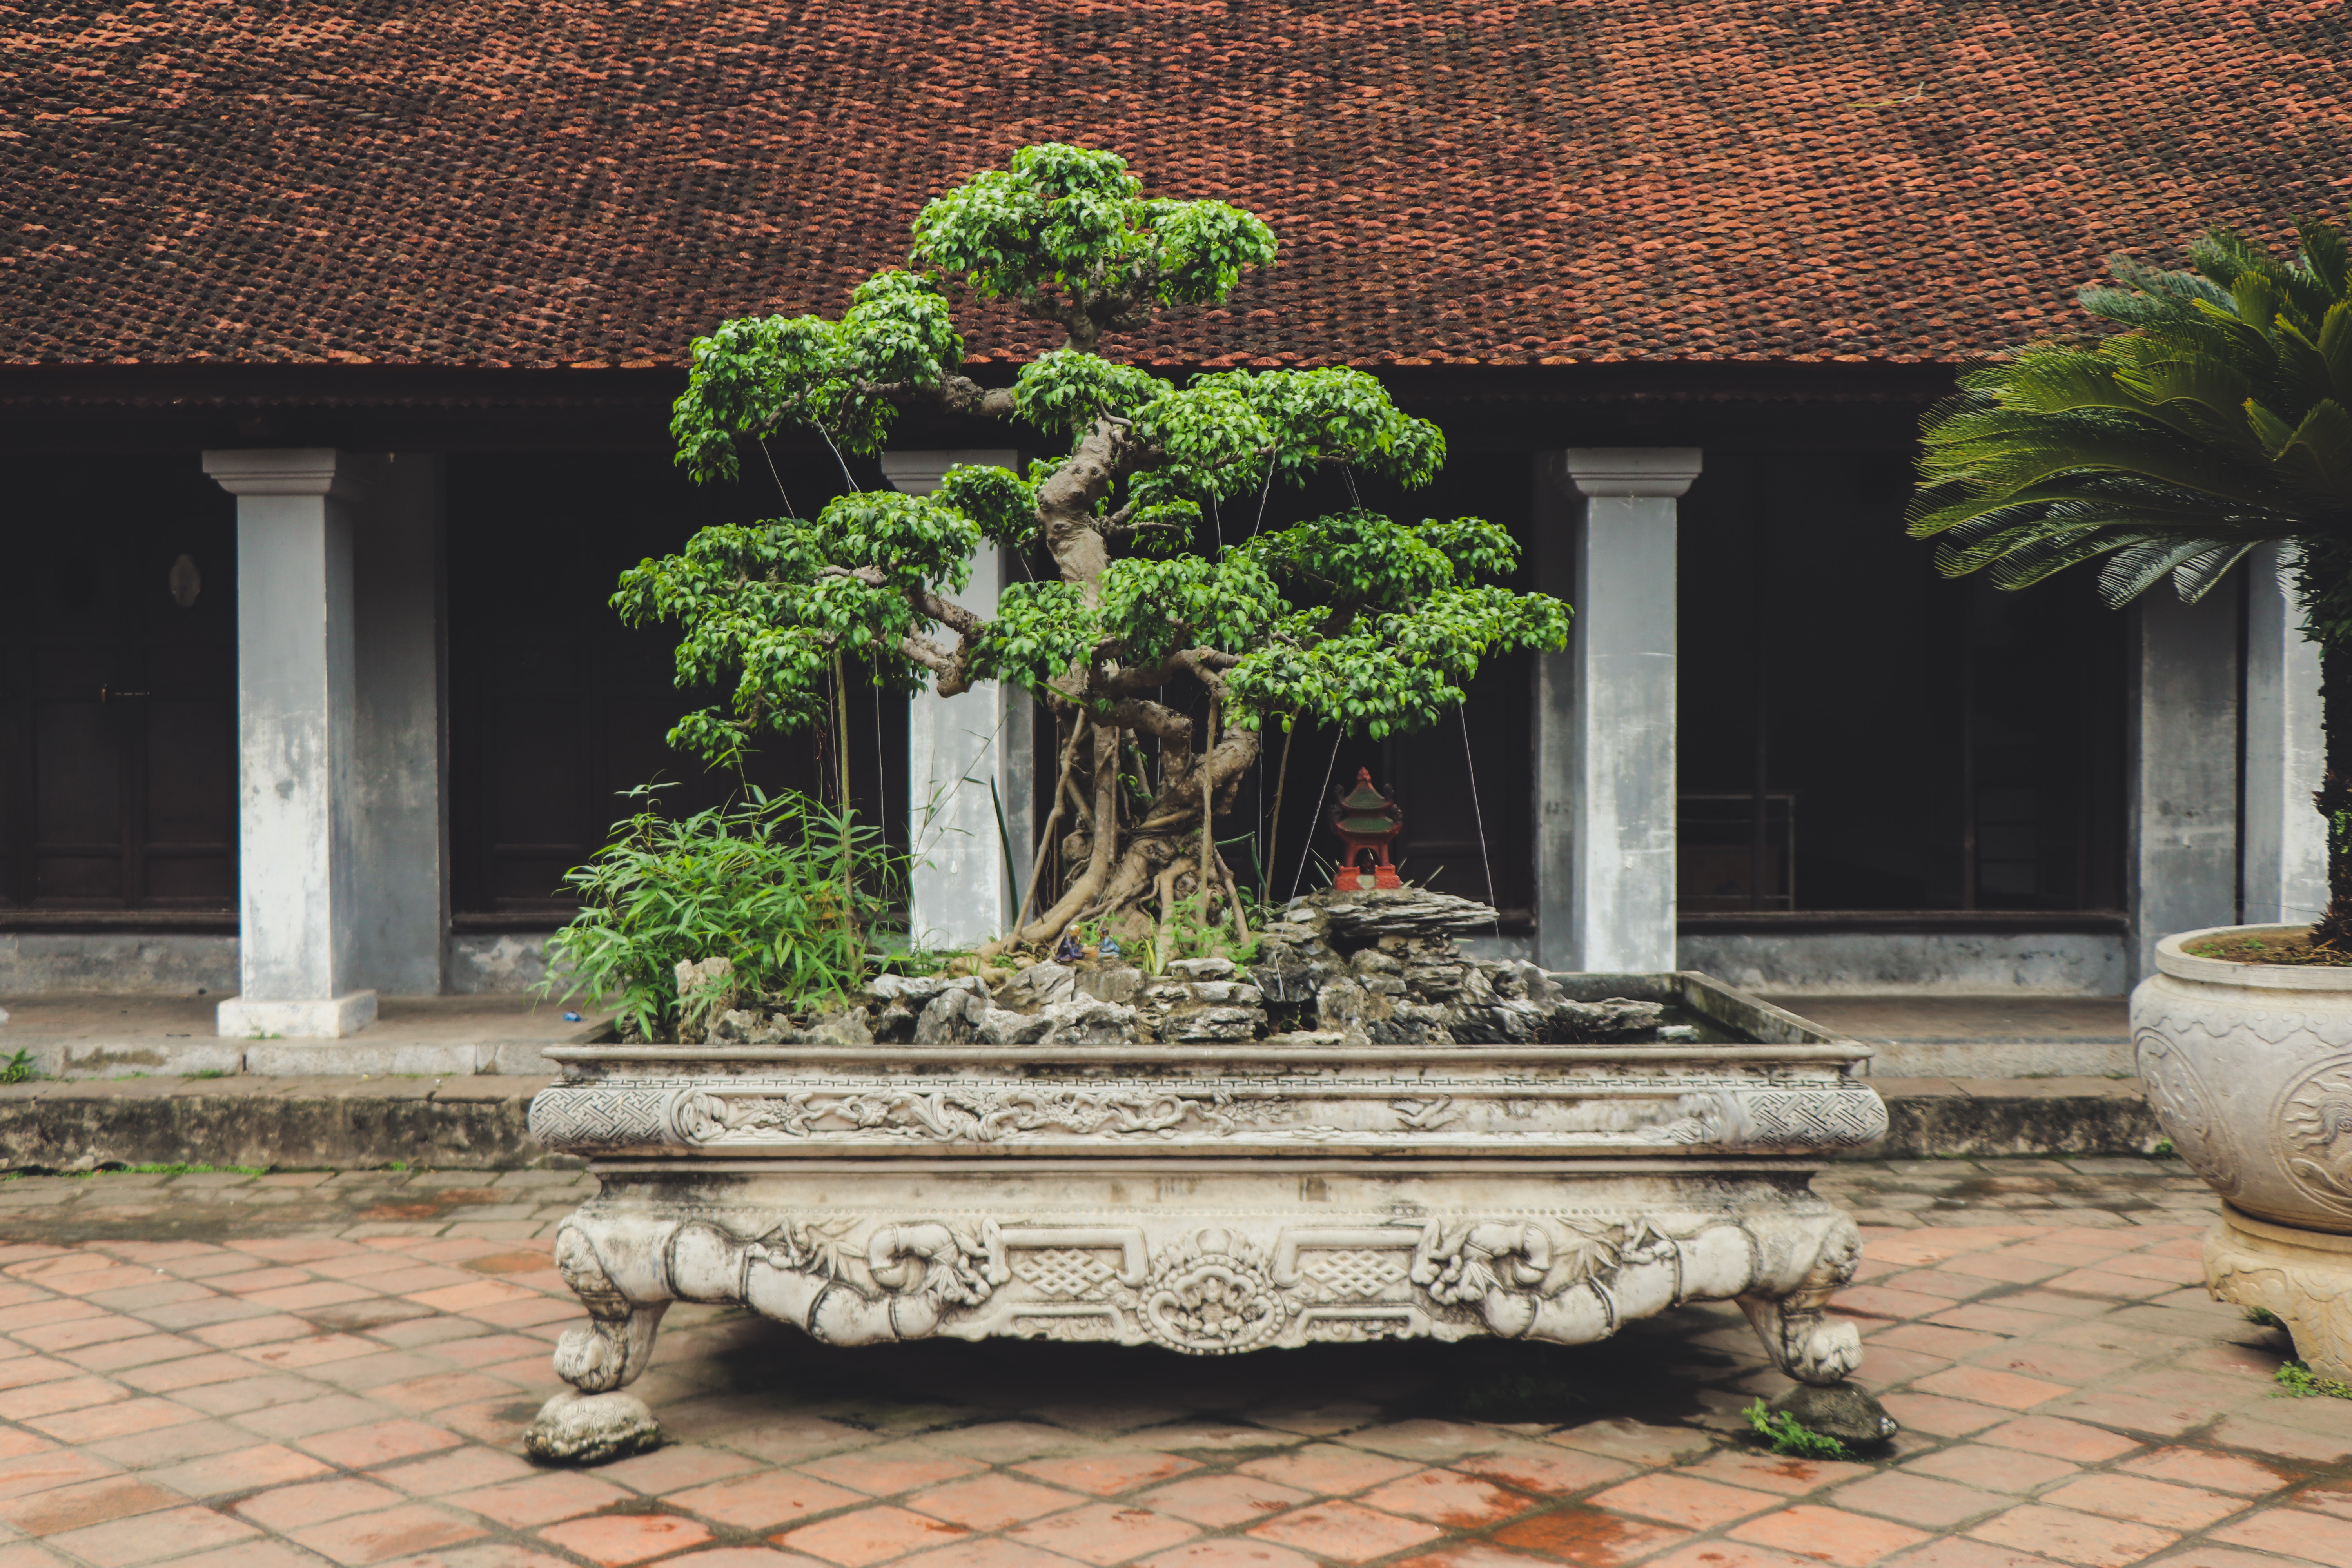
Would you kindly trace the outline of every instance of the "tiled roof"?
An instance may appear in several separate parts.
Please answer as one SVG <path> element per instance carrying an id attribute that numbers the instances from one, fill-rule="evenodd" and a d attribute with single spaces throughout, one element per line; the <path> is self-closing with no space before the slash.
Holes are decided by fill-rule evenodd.
<path id="1" fill-rule="evenodd" d="M 2070 291 L 2116 250 L 2170 258 L 2179 238 L 2217 219 L 2273 230 L 2294 210 L 2341 211 L 2352 172 L 2351 25 L 2342 0 L 1574 0 L 1451 6 L 1424 0 L 1027 0 L 1015 5 L 956 0 L 0 0 L 0 206 L 14 232 L 0 264 L 0 363 L 214 362 L 535 366 L 676 364 L 689 337 L 729 312 L 838 310 L 854 279 L 903 254 L 907 221 L 923 200 L 1027 141 L 1072 140 L 1126 153 L 1155 193 L 1234 199 L 1276 226 L 1284 258 L 1221 311 L 1178 311 L 1117 348 L 1162 363 L 1551 363 L 1596 359 L 1948 359 L 2074 321 Z M 982 313 L 968 333 L 975 358 L 1027 355 L 1059 333 Z"/>

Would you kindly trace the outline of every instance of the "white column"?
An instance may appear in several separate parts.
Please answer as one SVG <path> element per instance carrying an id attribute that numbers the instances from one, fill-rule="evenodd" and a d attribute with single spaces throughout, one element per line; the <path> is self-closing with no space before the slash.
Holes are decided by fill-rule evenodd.
<path id="1" fill-rule="evenodd" d="M 970 947 L 1002 935 L 1011 921 L 1034 849 L 1030 824 L 1034 773 L 1034 703 L 1027 694 L 982 680 L 960 696 L 945 699 L 928 689 L 908 700 L 908 835 L 914 858 L 911 929 L 916 942 L 933 947 Z M 912 495 L 930 495 L 951 465 L 991 465 L 1017 470 L 1017 453 L 993 449 L 891 452 L 881 458 L 885 473 L 899 490 Z M 969 584 L 955 600 L 982 616 L 992 616 L 1009 563 L 1007 552 L 984 545 L 974 557 Z"/>
<path id="2" fill-rule="evenodd" d="M 2305 637 L 2302 603 L 2294 586 L 2291 552 L 2267 545 L 2251 554 L 2242 567 L 2247 574 L 2243 849 L 2243 919 L 2247 923 L 2306 921 L 2318 918 L 2327 900 L 2326 824 L 2313 804 L 2324 770 L 2318 647 Z"/>
<path id="3" fill-rule="evenodd" d="M 1702 454 L 1696 448 L 1585 448 L 1566 452 L 1563 475 L 1584 502 L 1571 527 L 1575 621 L 1565 668 L 1544 671 L 1538 690 L 1568 698 L 1560 735 L 1542 734 L 1538 777 L 1565 789 L 1565 799 L 1540 802 L 1539 913 L 1557 919 L 1557 888 L 1564 880 L 1569 930 L 1564 952 L 1554 933 L 1538 929 L 1538 950 L 1547 963 L 1586 972 L 1631 973 L 1668 971 L 1675 967 L 1677 500 L 1700 472 Z"/>
<path id="4" fill-rule="evenodd" d="M 376 994 L 355 981 L 353 525 L 364 486 L 352 458 L 327 448 L 205 452 L 206 472 L 238 499 L 238 687 L 241 993 L 218 1005 L 218 1032 L 226 1037 L 339 1037 L 364 1028 L 376 1016 Z"/>
<path id="5" fill-rule="evenodd" d="M 2144 594 L 2137 603 L 2131 676 L 2127 877 L 2134 983 L 2153 971 L 2154 944 L 2168 934 L 2234 922 L 2237 904 L 2238 595 L 2222 590 L 2194 605 L 2182 604 L 2167 582 Z"/>

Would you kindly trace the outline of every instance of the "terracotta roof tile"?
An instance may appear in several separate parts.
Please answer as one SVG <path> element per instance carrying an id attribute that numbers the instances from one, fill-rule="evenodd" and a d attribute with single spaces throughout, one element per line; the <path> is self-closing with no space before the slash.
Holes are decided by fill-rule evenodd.
<path id="1" fill-rule="evenodd" d="M 1340 0 L 1029 0 L 1020 6 L 928 0 L 0 0 L 0 363 L 216 362 L 620 366 L 677 363 L 690 335 L 731 311 L 838 310 L 853 279 L 898 255 L 920 202 L 1027 141 L 1070 139 L 1126 153 L 1156 193 L 1234 198 L 1276 224 L 1284 261 L 1216 312 L 1175 312 L 1124 348 L 1165 363 L 1524 363 L 1671 359 L 1944 360 L 2073 321 L 2070 290 L 2116 249 L 2169 258 L 2181 237 L 2215 219 L 2273 229 L 2294 210 L 2340 212 L 2352 173 L 2351 25 L 2342 0 L 2256 5 L 2239 0 L 1551 0 L 1488 5 Z M 984 311 L 969 335 L 974 357 L 1026 356 L 1058 335 Z"/>

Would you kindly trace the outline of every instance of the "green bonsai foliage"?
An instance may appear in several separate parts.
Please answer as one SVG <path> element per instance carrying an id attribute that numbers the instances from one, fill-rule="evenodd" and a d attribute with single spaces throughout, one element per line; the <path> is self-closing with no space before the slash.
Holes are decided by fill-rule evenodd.
<path id="1" fill-rule="evenodd" d="M 1270 723 L 1338 725 L 1374 737 L 1429 725 L 1449 711 L 1486 658 L 1564 646 L 1569 611 L 1559 601 L 1494 585 L 1517 562 L 1508 533 L 1479 519 L 1402 522 L 1360 506 L 1210 551 L 1196 547 L 1205 509 L 1329 473 L 1425 486 L 1444 462 L 1443 435 L 1397 409 L 1375 378 L 1348 368 L 1201 374 L 1181 386 L 1096 353 L 1104 336 L 1145 326 L 1159 310 L 1223 301 L 1245 271 L 1273 263 L 1275 237 L 1256 217 L 1220 202 L 1149 199 L 1121 158 L 1055 143 L 1027 148 L 924 207 L 913 225 L 912 270 L 885 270 L 859 284 L 841 319 L 732 320 L 694 343 L 691 380 L 672 421 L 680 462 L 700 481 L 735 477 L 742 441 L 812 430 L 839 453 L 878 453 L 897 411 L 908 405 L 1021 422 L 1066 450 L 1018 475 L 990 468 L 952 468 L 931 497 L 863 492 L 835 500 L 817 517 L 704 530 L 680 553 L 626 572 L 614 603 L 630 622 L 680 624 L 679 684 L 720 686 L 730 700 L 680 720 L 672 742 L 719 762 L 762 736 L 823 721 L 828 673 L 851 659 L 892 689 L 958 694 L 981 679 L 1011 682 L 1052 707 L 1068 734 L 1045 840 L 1066 855 L 1066 892 L 1017 934 L 1045 943 L 1082 920 L 1132 937 L 1164 923 L 1180 899 L 1205 918 L 1218 901 L 1244 942 L 1244 899 L 1202 817 L 1229 808 Z M 985 389 L 963 375 L 949 289 L 997 299 L 1066 331 L 1067 342 L 1023 366 L 1010 387 Z M 1011 584 L 987 617 L 956 602 L 982 544 L 1045 549 L 1057 568 L 1052 580 Z M 1157 741 L 1156 770 L 1134 742 Z"/>
<path id="2" fill-rule="evenodd" d="M 2119 606 L 2169 576 L 2182 598 L 2195 602 L 2252 548 L 2286 541 L 2298 550 L 2307 634 L 2323 645 L 2331 713 L 2352 678 L 2336 655 L 2352 651 L 2352 259 L 2336 227 L 2299 220 L 2300 251 L 2288 261 L 2227 228 L 2216 228 L 2189 247 L 2190 270 L 2164 272 L 2122 258 L 2109 263 L 2115 284 L 2084 289 L 2084 309 L 2126 330 L 2101 339 L 2038 342 L 1961 378 L 1961 394 L 1926 417 L 1921 489 L 1907 521 L 1913 535 L 1938 539 L 1937 565 L 1951 576 L 1984 570 L 2002 587 L 2021 588 L 2081 562 L 2102 560 L 2101 591 Z M 2330 818 L 2331 904 L 2313 940 L 2352 948 L 2352 793 L 2331 721 L 2329 775 L 2320 807 Z"/>

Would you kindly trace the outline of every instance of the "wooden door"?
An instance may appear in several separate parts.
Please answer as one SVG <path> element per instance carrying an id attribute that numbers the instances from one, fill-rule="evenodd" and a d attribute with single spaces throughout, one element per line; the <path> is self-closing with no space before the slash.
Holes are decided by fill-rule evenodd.
<path id="1" fill-rule="evenodd" d="M 179 459 L 66 461 L 29 488 L 8 526 L 14 566 L 0 591 L 7 610 L 0 635 L 0 904 L 16 910 L 229 910 L 236 902 L 235 502 L 204 477 L 193 456 Z"/>

